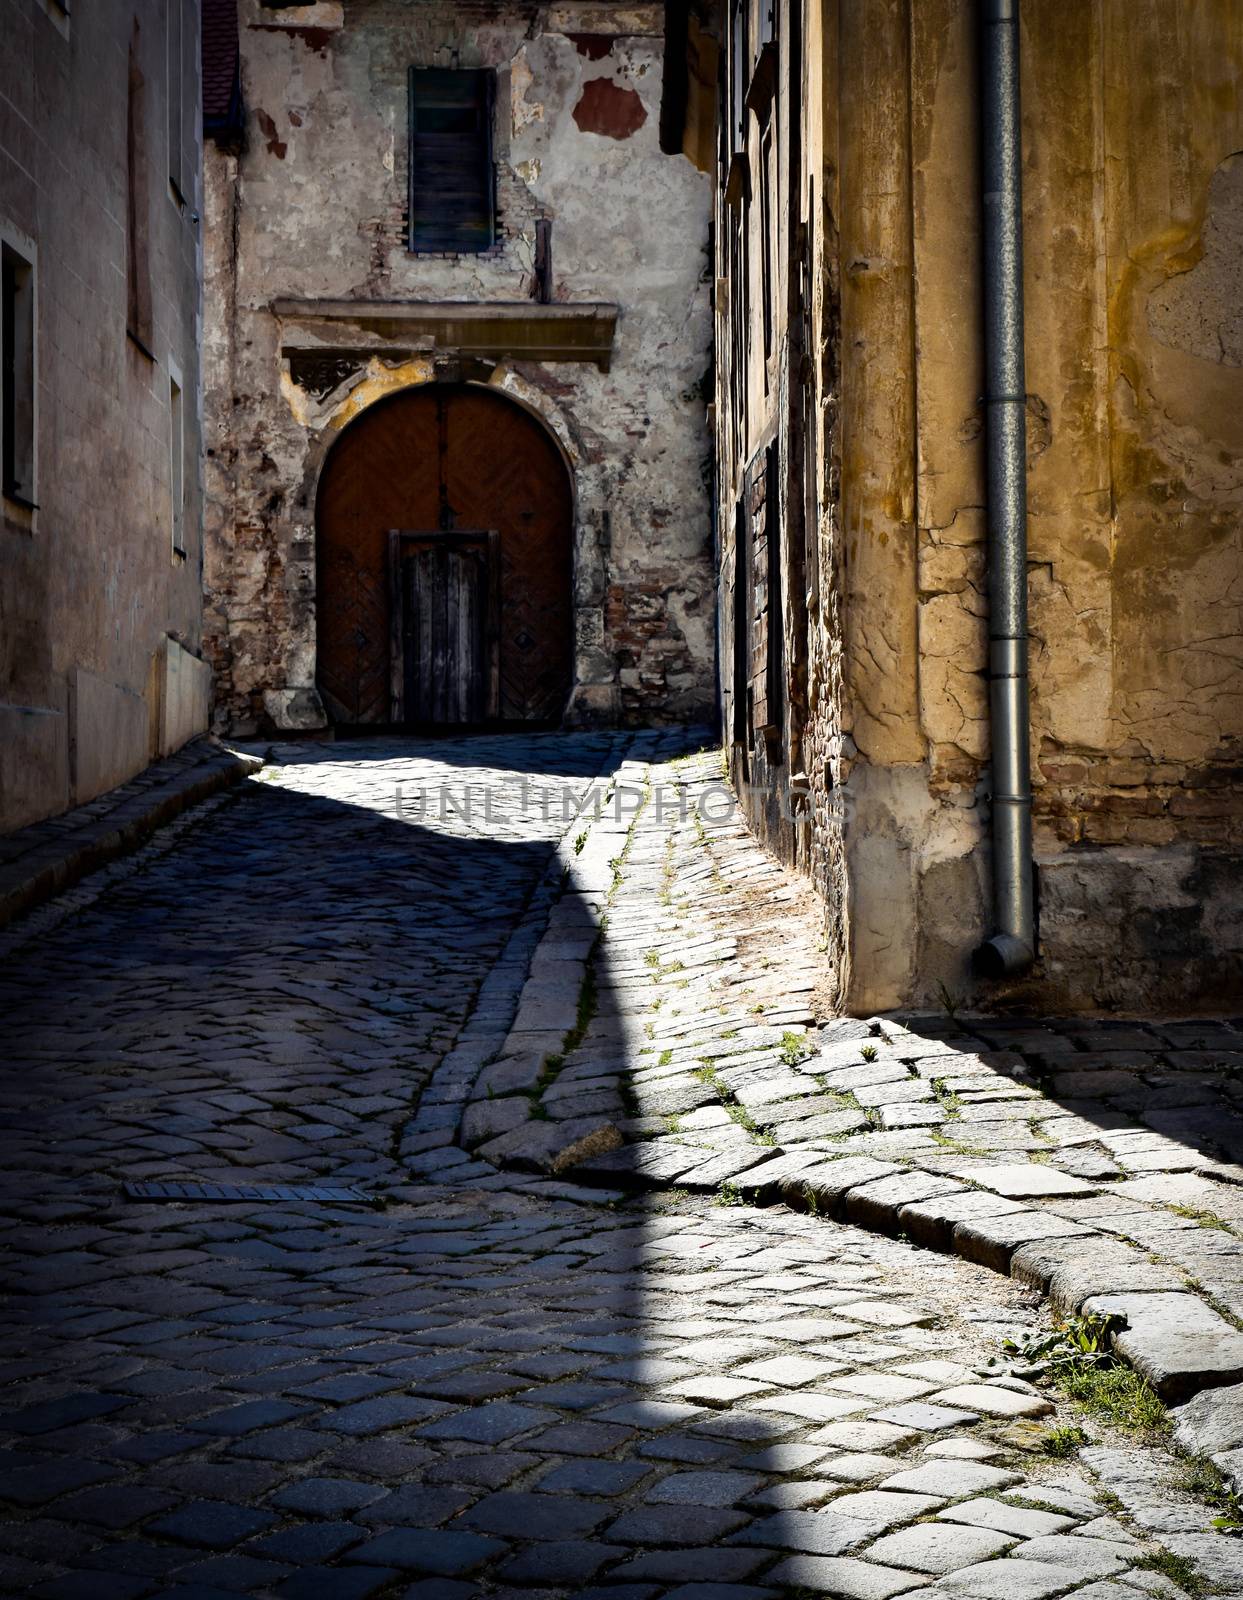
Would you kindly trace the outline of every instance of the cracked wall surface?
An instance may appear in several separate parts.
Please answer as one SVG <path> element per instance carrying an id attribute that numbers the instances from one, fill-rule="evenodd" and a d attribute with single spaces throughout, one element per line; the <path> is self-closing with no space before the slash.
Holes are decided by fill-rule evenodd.
<path id="1" fill-rule="evenodd" d="M 315 683 L 315 488 L 330 444 L 365 405 L 409 384 L 447 379 L 492 384 L 538 414 L 557 438 L 573 471 L 575 497 L 574 678 L 568 720 L 642 722 L 701 718 L 714 702 L 708 440 L 702 385 L 712 342 L 705 255 L 711 186 L 685 157 L 660 154 L 658 136 L 663 58 L 663 8 L 650 5 L 409 4 L 384 0 L 357 9 L 328 4 L 277 11 L 243 0 L 240 10 L 243 88 L 249 120 L 244 152 L 208 151 L 209 257 L 207 307 L 209 466 L 208 634 L 217 673 L 217 722 L 238 732 L 324 723 Z M 493 68 L 497 77 L 494 134 L 498 223 L 496 246 L 477 256 L 412 255 L 407 248 L 407 69 L 416 65 Z M 273 301 L 534 303 L 537 221 L 551 224 L 553 303 L 608 302 L 621 307 L 607 371 L 590 363 L 505 356 L 466 359 L 402 330 L 363 328 L 343 316 L 277 315 Z"/>
<path id="2" fill-rule="evenodd" d="M 1243 615 L 1243 267 L 1242 12 L 1224 1 L 1104 0 L 1094 7 L 1025 0 L 1021 17 L 1032 745 L 1041 961 L 1010 993 L 1015 1001 L 1092 1009 L 1219 1004 L 1243 982 Z M 802 9 L 802 57 L 786 57 L 794 9 L 778 8 L 778 81 L 805 111 L 796 137 L 777 127 L 794 179 L 781 190 L 779 341 L 802 371 L 793 403 L 737 356 L 764 339 L 754 282 L 742 298 L 747 337 L 739 344 L 732 299 L 718 325 L 721 412 L 742 394 L 751 434 L 739 452 L 719 417 L 722 457 L 740 464 L 770 436 L 783 442 L 791 482 L 782 525 L 811 480 L 815 536 L 806 551 L 783 547 L 784 665 L 790 692 L 780 761 L 739 728 L 730 670 L 736 484 L 722 476 L 721 602 L 725 731 L 755 826 L 820 885 L 843 1002 L 857 1011 L 982 994 L 970 970 L 972 948 L 989 930 L 989 754 L 977 56 L 973 7 L 964 0 L 823 0 Z M 764 253 L 753 171 L 750 200 L 725 202 L 718 215 L 744 214 L 752 255 Z M 787 444 L 806 395 L 819 428 L 803 463 Z M 798 290 L 802 252 L 811 256 L 807 290 Z"/>

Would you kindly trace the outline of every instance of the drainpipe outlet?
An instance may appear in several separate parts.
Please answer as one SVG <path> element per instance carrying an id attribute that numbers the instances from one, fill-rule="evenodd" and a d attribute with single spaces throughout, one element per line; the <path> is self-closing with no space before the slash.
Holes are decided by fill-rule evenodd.
<path id="1" fill-rule="evenodd" d="M 1033 964 L 1035 957 L 1034 951 L 1030 944 L 1010 934 L 1000 933 L 990 937 L 975 951 L 974 964 L 977 975 L 987 979 L 996 980 L 1021 974 Z"/>

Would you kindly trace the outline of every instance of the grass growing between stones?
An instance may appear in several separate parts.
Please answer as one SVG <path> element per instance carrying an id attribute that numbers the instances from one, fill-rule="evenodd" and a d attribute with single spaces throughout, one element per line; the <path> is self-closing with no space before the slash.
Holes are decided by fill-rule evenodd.
<path id="1" fill-rule="evenodd" d="M 1081 1446 L 1088 1442 L 1088 1436 L 1083 1429 L 1075 1425 L 1064 1425 L 1051 1430 L 1045 1434 L 1040 1447 L 1041 1453 L 1054 1459 L 1064 1459 L 1077 1453 Z"/>
<path id="2" fill-rule="evenodd" d="M 566 1059 L 582 1042 L 597 1012 L 598 996 L 594 959 L 600 941 L 598 936 L 588 956 L 578 998 L 575 1024 L 564 1037 L 561 1051 L 544 1057 L 537 1081 L 525 1092 L 529 1100 L 532 1119 L 543 1121 L 552 1120 L 544 1102 L 544 1095 L 554 1082 L 565 1065 Z"/>
<path id="3" fill-rule="evenodd" d="M 1178 1216 L 1192 1221 L 1201 1227 L 1233 1234 L 1235 1230 L 1228 1221 L 1211 1210 L 1180 1204 L 1172 1204 L 1167 1208 Z"/>
<path id="4" fill-rule="evenodd" d="M 1238 1532 L 1243 1530 L 1243 1505 L 1238 1494 L 1230 1487 L 1213 1461 L 1205 1456 L 1195 1456 L 1185 1460 L 1179 1475 L 1178 1486 L 1202 1500 L 1218 1514 L 1212 1518 L 1213 1526 L 1224 1532 Z"/>
<path id="5" fill-rule="evenodd" d="M 804 1035 L 788 1030 L 783 1031 L 779 1055 L 782 1063 L 790 1067 L 795 1067 L 814 1053 L 814 1048 Z"/>
<path id="6" fill-rule="evenodd" d="M 1086 1410 L 1105 1419 L 1125 1431 L 1154 1438 L 1169 1433 L 1171 1424 L 1162 1402 L 1148 1383 L 1128 1367 L 1119 1364 L 1112 1366 L 1076 1367 L 1068 1364 L 1053 1376 L 1057 1386 L 1070 1398 Z"/>
<path id="7" fill-rule="evenodd" d="M 595 946 L 588 959 L 578 999 L 575 1024 L 563 1041 L 563 1055 L 571 1054 L 582 1042 L 597 1012 L 598 997 L 594 958 Z"/>
<path id="8" fill-rule="evenodd" d="M 1133 1570 L 1150 1571 L 1158 1573 L 1176 1584 L 1189 1596 L 1198 1597 L 1220 1592 L 1205 1579 L 1193 1563 L 1186 1558 L 1162 1549 L 1142 1556 L 1134 1564 Z"/>
<path id="9" fill-rule="evenodd" d="M 1149 1384 L 1115 1355 L 1112 1342 L 1121 1321 L 1115 1317 L 1089 1314 L 1059 1322 L 1052 1331 L 1021 1341 L 1005 1339 L 1003 1348 L 1023 1377 L 1040 1378 L 1058 1389 L 1083 1409 L 1127 1432 L 1153 1438 L 1169 1433 L 1171 1424 L 1163 1404 Z"/>
<path id="10" fill-rule="evenodd" d="M 775 1138 L 756 1123 L 754 1118 L 747 1108 L 737 1101 L 733 1092 L 710 1065 L 706 1064 L 694 1070 L 693 1075 L 714 1090 L 720 1100 L 722 1107 L 731 1120 L 744 1129 L 757 1144 L 772 1146 L 776 1144 Z"/>

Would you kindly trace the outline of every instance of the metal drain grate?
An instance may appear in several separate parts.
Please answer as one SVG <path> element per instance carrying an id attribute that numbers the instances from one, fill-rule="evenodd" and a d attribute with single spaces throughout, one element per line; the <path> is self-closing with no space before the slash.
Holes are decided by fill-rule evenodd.
<path id="1" fill-rule="evenodd" d="M 160 1199 L 190 1201 L 295 1201 L 360 1203 L 370 1201 L 370 1195 L 351 1187 L 326 1185 L 285 1185 L 267 1186 L 177 1182 L 127 1182 L 124 1187 L 125 1194 L 132 1199 Z"/>

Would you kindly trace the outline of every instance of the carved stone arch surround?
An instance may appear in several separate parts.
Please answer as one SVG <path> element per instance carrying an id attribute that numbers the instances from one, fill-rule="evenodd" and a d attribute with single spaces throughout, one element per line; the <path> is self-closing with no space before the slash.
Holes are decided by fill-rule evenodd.
<path id="1" fill-rule="evenodd" d="M 572 417 L 534 378 L 505 363 L 447 359 L 420 355 L 396 364 L 361 356 L 356 368 L 320 400 L 292 380 L 288 358 L 282 363 L 281 388 L 295 419 L 305 431 L 306 444 L 301 479 L 293 504 L 293 535 L 307 549 L 312 581 L 315 575 L 315 514 L 317 487 L 329 453 L 347 427 L 378 402 L 401 391 L 438 382 L 457 382 L 496 390 L 536 418 L 549 433 L 564 459 L 570 484 L 573 526 L 574 673 L 565 726 L 615 721 L 620 701 L 615 662 L 607 638 L 605 616 L 608 523 L 604 471 L 591 460 L 591 453 Z M 316 636 L 315 581 L 290 639 L 287 689 L 266 698 L 269 717 L 279 726 L 311 730 L 329 725 L 316 685 Z"/>

